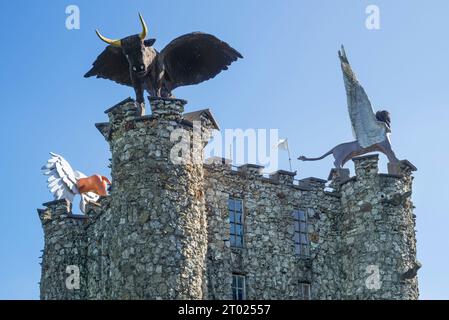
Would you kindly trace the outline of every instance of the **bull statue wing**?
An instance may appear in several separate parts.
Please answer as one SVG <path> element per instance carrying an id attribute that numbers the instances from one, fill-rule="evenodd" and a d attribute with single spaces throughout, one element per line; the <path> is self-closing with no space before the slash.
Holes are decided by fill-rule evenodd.
<path id="1" fill-rule="evenodd" d="M 387 128 L 385 124 L 377 120 L 369 99 L 363 87 L 361 86 L 352 70 L 343 47 L 342 47 L 339 56 L 343 73 L 344 81 L 347 97 L 348 109 L 354 135 L 361 147 L 366 148 L 385 140 L 387 136 Z"/>
<path id="2" fill-rule="evenodd" d="M 104 50 L 97 58 L 93 64 L 92 68 L 84 75 L 85 78 L 93 76 L 114 81 L 119 84 L 130 86 L 132 87 L 132 82 L 129 69 L 129 64 L 127 59 L 123 53 L 121 48 L 108 45 Z"/>
<path id="3" fill-rule="evenodd" d="M 43 174 L 49 176 L 47 180 L 49 190 L 54 196 L 55 200 L 66 199 L 72 203 L 76 194 L 80 194 L 77 187 L 77 181 L 81 178 L 86 177 L 83 173 L 73 170 L 69 163 L 61 156 L 51 152 L 51 157 L 42 168 Z M 83 213 L 85 212 L 85 207 L 87 202 L 94 202 L 98 200 L 99 196 L 91 192 L 81 194 L 80 208 Z"/>
<path id="4" fill-rule="evenodd" d="M 166 89 L 170 92 L 177 87 L 182 86 L 197 84 L 212 78 L 224 70 L 227 70 L 230 65 L 239 58 L 243 58 L 241 54 L 226 43 L 212 35 L 199 32 L 194 32 L 179 37 L 170 42 L 160 53 L 159 57 L 159 61 L 166 76 L 167 82 L 165 83 Z"/>

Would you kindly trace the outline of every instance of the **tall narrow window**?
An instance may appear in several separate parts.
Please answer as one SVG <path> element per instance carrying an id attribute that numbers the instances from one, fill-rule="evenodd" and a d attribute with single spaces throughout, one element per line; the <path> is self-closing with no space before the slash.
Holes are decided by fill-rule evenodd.
<path id="1" fill-rule="evenodd" d="M 311 300 L 311 287 L 309 283 L 300 283 L 301 296 L 303 300 Z"/>
<path id="2" fill-rule="evenodd" d="M 246 298 L 246 285 L 245 276 L 236 274 L 232 274 L 232 294 L 233 300 L 245 300 Z"/>
<path id="3" fill-rule="evenodd" d="M 243 211 L 242 200 L 234 198 L 229 198 L 228 205 L 229 214 L 230 218 L 230 243 L 232 247 L 243 248 L 243 237 L 244 233 L 243 226 Z"/>
<path id="4" fill-rule="evenodd" d="M 294 225 L 295 231 L 294 235 L 295 247 L 295 253 L 300 256 L 307 257 L 309 256 L 309 242 L 307 230 L 307 217 L 305 211 L 296 209 L 293 212 Z"/>

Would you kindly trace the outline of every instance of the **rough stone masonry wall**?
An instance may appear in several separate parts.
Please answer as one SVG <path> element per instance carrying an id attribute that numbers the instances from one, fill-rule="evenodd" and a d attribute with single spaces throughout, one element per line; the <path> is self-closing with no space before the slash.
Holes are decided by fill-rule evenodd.
<path id="1" fill-rule="evenodd" d="M 328 240 L 326 233 L 326 216 L 332 216 L 339 207 L 339 198 L 324 192 L 324 180 L 308 179 L 301 181 L 299 185 L 293 185 L 293 173 L 281 171 L 266 178 L 261 175 L 261 167 L 250 165 L 241 166 L 238 171 L 233 171 L 230 166 L 219 162 L 205 166 L 206 200 L 209 239 L 207 259 L 208 299 L 232 299 L 231 288 L 232 273 L 246 275 L 246 290 L 248 299 L 303 299 L 299 283 L 311 283 L 312 297 L 316 298 L 326 295 L 321 291 L 328 289 L 327 280 L 324 273 L 331 267 L 325 266 L 324 261 L 328 259 L 328 251 L 321 252 L 320 244 Z M 243 198 L 244 224 L 244 248 L 230 248 L 229 243 L 230 234 L 228 204 L 229 197 Z M 295 255 L 294 238 L 294 225 L 292 215 L 294 208 L 305 210 L 308 217 L 308 227 L 311 243 L 311 253 L 309 259 Z M 319 223 L 321 218 L 325 223 Z"/>
<path id="2" fill-rule="evenodd" d="M 409 166 L 403 166 L 402 176 L 378 174 L 378 154 L 354 159 L 356 172 L 356 176 L 343 183 L 341 187 L 341 195 L 342 211 L 335 228 L 341 235 L 339 254 L 341 266 L 341 289 L 343 299 L 418 299 L 418 290 L 416 272 L 419 267 L 416 257 L 415 224 L 411 199 L 411 171 Z"/>
<path id="3" fill-rule="evenodd" d="M 43 300 L 65 299 L 85 299 L 85 289 L 87 285 L 87 271 L 86 267 L 87 245 L 87 240 L 85 231 L 86 217 L 82 216 L 73 216 L 71 210 L 71 204 L 65 200 L 59 200 L 45 203 L 46 209 L 39 209 L 38 212 L 44 231 L 44 247 L 41 266 L 40 297 Z M 70 276 L 79 271 L 80 276 L 79 281 L 79 288 L 75 288 L 75 282 L 71 281 Z M 65 282 L 69 280 L 68 286 Z M 74 271 L 73 267 L 78 268 Z"/>
<path id="4" fill-rule="evenodd" d="M 332 300 L 341 299 L 340 282 L 341 266 L 339 262 L 339 255 L 338 246 L 340 242 L 340 233 L 336 230 L 335 226 L 338 222 L 341 210 L 340 195 L 338 191 L 324 193 L 322 187 L 314 191 L 318 194 L 313 199 L 317 207 L 317 213 L 315 217 L 315 226 L 316 232 L 310 235 L 312 252 L 311 259 L 312 269 L 312 275 L 311 290 L 313 299 L 324 300 Z"/>
<path id="5" fill-rule="evenodd" d="M 193 130 L 182 123 L 181 115 L 185 101 L 172 99 L 151 100 L 153 115 L 149 116 L 137 116 L 134 101 L 126 101 L 118 106 L 107 111 L 110 119 L 109 125 L 101 125 L 101 130 L 109 141 L 112 154 L 112 173 L 113 185 L 111 193 L 109 221 L 105 222 L 113 226 L 113 234 L 108 235 L 109 283 L 110 289 L 104 292 L 107 298 L 120 299 L 203 299 L 203 289 L 204 261 L 207 246 L 206 221 L 204 206 L 202 162 L 197 163 L 175 164 L 170 160 L 170 152 L 176 141 L 171 142 L 170 137 L 172 130 L 183 128 L 189 133 Z"/>
<path id="6" fill-rule="evenodd" d="M 83 288 L 85 292 L 86 299 L 109 299 L 112 295 L 111 289 L 112 285 L 110 274 L 111 252 L 112 247 L 111 244 L 111 239 L 117 236 L 115 225 L 112 223 L 113 217 L 110 206 L 111 198 L 110 196 L 107 197 L 100 197 L 99 206 L 94 205 L 90 205 L 86 213 L 88 217 L 88 221 L 86 233 L 87 237 L 87 259 L 86 263 L 87 277 L 87 287 Z"/>

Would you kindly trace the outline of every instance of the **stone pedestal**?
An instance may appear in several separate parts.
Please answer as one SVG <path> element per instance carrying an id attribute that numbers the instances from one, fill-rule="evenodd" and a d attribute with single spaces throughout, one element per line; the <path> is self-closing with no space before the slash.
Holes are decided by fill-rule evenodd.
<path id="1" fill-rule="evenodd" d="M 349 169 L 339 168 L 332 168 L 328 177 L 328 181 L 332 181 L 331 182 L 329 186 L 335 190 L 337 192 L 340 188 L 341 183 L 342 183 L 350 178 L 350 171 Z"/>
<path id="2" fill-rule="evenodd" d="M 410 175 L 412 171 L 417 171 L 417 168 L 411 163 L 407 160 L 400 160 L 402 161 L 394 162 L 389 162 L 388 165 L 388 172 L 389 174 L 398 175 Z"/>

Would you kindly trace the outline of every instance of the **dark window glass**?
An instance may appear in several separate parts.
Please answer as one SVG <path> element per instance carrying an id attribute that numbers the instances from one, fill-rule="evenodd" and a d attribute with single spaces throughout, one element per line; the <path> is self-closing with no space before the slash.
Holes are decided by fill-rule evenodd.
<path id="1" fill-rule="evenodd" d="M 232 199 L 230 198 L 228 202 L 228 206 L 229 210 L 230 210 L 234 211 L 234 199 Z"/>
<path id="2" fill-rule="evenodd" d="M 235 216 L 235 222 L 240 223 L 238 224 L 242 224 L 243 223 L 242 218 L 242 214 L 241 212 L 237 212 Z"/>
<path id="3" fill-rule="evenodd" d="M 311 287 L 309 283 L 300 283 L 300 287 L 302 299 L 305 300 L 311 300 Z"/>
<path id="4" fill-rule="evenodd" d="M 295 254 L 306 257 L 310 256 L 309 255 L 309 242 L 307 228 L 307 217 L 305 211 L 301 210 L 295 209 L 292 214 L 294 223 L 294 234 L 295 250 Z"/>
<path id="5" fill-rule="evenodd" d="M 233 300 L 242 300 L 246 299 L 245 276 L 241 275 L 233 274 L 232 277 L 232 296 Z"/>
<path id="6" fill-rule="evenodd" d="M 243 236 L 244 232 L 243 219 L 243 208 L 242 199 L 230 198 L 228 201 L 228 208 L 230 220 L 230 243 L 232 247 L 239 247 L 239 248 L 243 247 Z"/>

